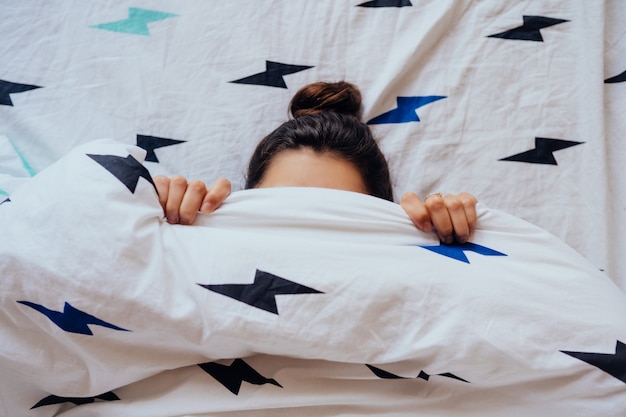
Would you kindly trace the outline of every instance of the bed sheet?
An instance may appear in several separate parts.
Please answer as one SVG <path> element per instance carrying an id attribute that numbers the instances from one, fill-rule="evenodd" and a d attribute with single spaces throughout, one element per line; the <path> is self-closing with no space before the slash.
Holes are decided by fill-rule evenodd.
<path id="1" fill-rule="evenodd" d="M 84 2 L 76 0 L 27 0 L 3 5 L 0 83 L 0 194 L 9 195 L 24 179 L 42 170 L 78 144 L 105 137 L 139 145 L 150 151 L 151 172 L 212 181 L 225 176 L 241 189 L 247 160 L 257 141 L 287 118 L 287 103 L 297 89 L 309 82 L 347 80 L 361 87 L 364 97 L 364 119 L 370 122 L 391 165 L 396 198 L 410 190 L 418 193 L 471 191 L 488 205 L 521 217 L 559 236 L 625 288 L 626 189 L 623 172 L 624 160 L 626 46 L 623 25 L 626 5 L 620 1 L 440 1 L 414 0 L 334 1 L 160 1 Z"/>

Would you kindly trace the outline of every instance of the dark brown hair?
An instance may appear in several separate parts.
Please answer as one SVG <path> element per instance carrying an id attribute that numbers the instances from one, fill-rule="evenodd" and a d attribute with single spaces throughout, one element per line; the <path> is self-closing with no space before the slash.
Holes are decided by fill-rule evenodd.
<path id="1" fill-rule="evenodd" d="M 319 82 L 305 86 L 294 95 L 289 106 L 290 112 L 294 118 L 284 123 L 263 139 L 256 148 L 249 163 L 245 188 L 255 188 L 261 181 L 274 156 L 285 150 L 307 147 L 317 152 L 329 152 L 338 157 L 354 164 L 359 171 L 369 194 L 392 202 L 393 194 L 387 162 L 376 142 L 369 127 L 360 120 L 361 108 L 361 95 L 357 87 L 347 82 L 327 83 Z"/>
<path id="2" fill-rule="evenodd" d="M 332 111 L 343 114 L 351 115 L 360 119 L 361 115 L 362 99 L 361 94 L 357 87 L 347 82 L 328 83 L 324 82 L 317 82 L 302 87 L 293 97 L 289 105 L 290 114 L 295 118 L 307 115 L 317 114 L 323 111 Z"/>

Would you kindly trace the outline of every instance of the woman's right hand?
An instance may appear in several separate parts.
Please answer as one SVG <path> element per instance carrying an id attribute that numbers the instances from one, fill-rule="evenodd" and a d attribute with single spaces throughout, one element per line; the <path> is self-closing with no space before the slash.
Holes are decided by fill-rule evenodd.
<path id="1" fill-rule="evenodd" d="M 164 213 L 168 223 L 173 224 L 191 225 L 195 220 L 198 212 L 207 214 L 216 210 L 231 193 L 231 184 L 229 180 L 223 178 L 219 179 L 208 188 L 204 182 L 197 180 L 189 182 L 182 176 L 175 176 L 170 178 L 165 176 L 155 176 L 153 179 L 157 189 L 161 206 L 163 207 Z"/>

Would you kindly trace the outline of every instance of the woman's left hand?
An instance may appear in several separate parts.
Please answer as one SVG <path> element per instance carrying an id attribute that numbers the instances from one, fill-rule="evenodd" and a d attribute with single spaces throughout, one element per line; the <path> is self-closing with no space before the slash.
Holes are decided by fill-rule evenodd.
<path id="1" fill-rule="evenodd" d="M 465 243 L 474 232 L 477 219 L 476 210 L 477 198 L 470 194 L 465 192 L 458 194 L 431 194 L 422 201 L 415 193 L 409 192 L 403 195 L 400 204 L 417 228 L 427 233 L 434 229 L 443 243 L 450 244 L 454 242 Z"/>

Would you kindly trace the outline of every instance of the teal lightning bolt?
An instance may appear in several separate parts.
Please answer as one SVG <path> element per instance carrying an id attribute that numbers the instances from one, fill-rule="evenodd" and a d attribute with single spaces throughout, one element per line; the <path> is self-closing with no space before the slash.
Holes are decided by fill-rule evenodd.
<path id="1" fill-rule="evenodd" d="M 137 8 L 129 8 L 129 16 L 127 19 L 90 26 L 93 28 L 111 31 L 115 32 L 133 34 L 146 36 L 150 36 L 150 33 L 147 24 L 153 22 L 160 21 L 171 17 L 175 17 L 179 15 L 169 13 Z"/>

